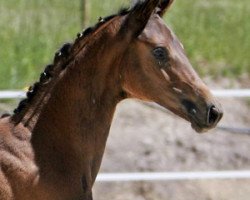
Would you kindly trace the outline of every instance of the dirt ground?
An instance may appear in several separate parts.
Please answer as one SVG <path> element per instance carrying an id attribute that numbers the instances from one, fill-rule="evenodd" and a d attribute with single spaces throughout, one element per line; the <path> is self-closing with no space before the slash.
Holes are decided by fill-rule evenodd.
<path id="1" fill-rule="evenodd" d="M 126 100 L 118 105 L 108 141 L 106 150 L 101 169 L 101 172 L 167 172 L 196 171 L 233 170 L 250 170 L 250 135 L 244 134 L 226 132 L 220 129 L 216 129 L 204 134 L 198 134 L 193 131 L 189 123 L 173 115 L 146 106 L 140 102 L 133 100 Z M 244 180 L 213 180 L 191 181 L 163 181 L 124 183 L 119 182 L 115 183 L 109 183 L 97 182 L 94 187 L 94 199 L 99 200 L 106 200 L 110 199 L 119 200 L 250 200 L 250 179 Z M 250 128 L 250 103 L 249 99 L 224 99 L 220 99 L 224 109 L 224 117 L 219 126 L 227 126 L 244 128 Z M 4 104 L 0 104 L 0 110 L 4 108 L 8 110 Z"/>
<path id="2" fill-rule="evenodd" d="M 225 132 L 219 129 L 213 130 L 205 134 L 198 134 L 193 131 L 189 123 L 175 116 L 147 107 L 140 102 L 131 100 L 128 100 L 119 104 L 109 138 L 101 170 L 101 172 L 163 172 L 200 171 L 227 170 L 250 170 L 250 135 Z M 96 183 L 94 189 L 94 197 L 98 200 L 105 200 L 109 199 L 122 200 L 217 200 L 250 200 L 250 180 L 204 180 L 200 181 L 140 182 L 134 183 Z M 221 99 L 225 113 L 224 117 L 220 125 L 249 128 L 250 124 L 250 109 L 246 102 L 242 100 L 226 99 Z"/>

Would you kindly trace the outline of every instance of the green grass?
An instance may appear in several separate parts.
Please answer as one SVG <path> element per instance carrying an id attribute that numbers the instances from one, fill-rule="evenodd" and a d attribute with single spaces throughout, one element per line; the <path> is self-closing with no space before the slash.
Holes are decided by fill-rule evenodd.
<path id="1" fill-rule="evenodd" d="M 81 21 L 80 0 L 44 0 L 40 1 L 30 0 L 2 0 L 0 4 L 0 89 L 6 89 L 23 88 L 30 84 L 38 78 L 45 65 L 49 63 L 53 58 L 54 53 L 64 42 L 73 40 L 77 32 L 81 30 Z M 183 43 L 191 61 L 196 68 L 203 75 L 219 76 L 224 75 L 229 76 L 234 78 L 245 73 L 250 74 L 250 61 L 248 55 L 250 51 L 250 2 L 246 0 L 237 1 L 233 0 L 177 0 L 165 18 L 167 22 L 174 30 Z M 114 13 L 117 9 L 123 5 L 128 5 L 129 0 L 108 0 L 104 1 L 98 0 L 91 0 L 90 20 L 90 24 L 95 24 L 99 16 L 105 16 Z"/>
<path id="2" fill-rule="evenodd" d="M 175 31 L 179 36 L 185 45 L 188 54 L 196 68 L 204 75 L 209 73 L 214 76 L 224 75 L 237 78 L 237 75 L 241 75 L 245 73 L 250 74 L 250 62 L 249 58 L 250 44 L 250 25 L 249 21 L 250 17 L 250 2 L 247 0 L 236 1 L 232 0 L 178 0 L 173 7 L 169 16 L 166 17 L 170 22 Z"/>

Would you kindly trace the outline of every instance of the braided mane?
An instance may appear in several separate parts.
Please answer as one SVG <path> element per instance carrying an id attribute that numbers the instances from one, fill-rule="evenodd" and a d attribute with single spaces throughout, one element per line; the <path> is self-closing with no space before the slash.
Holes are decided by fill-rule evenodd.
<path id="1" fill-rule="evenodd" d="M 62 45 L 62 46 L 55 54 L 53 63 L 46 66 L 44 71 L 41 73 L 39 81 L 30 86 L 26 94 L 26 98 L 21 101 L 20 102 L 18 106 L 14 111 L 14 116 L 18 115 L 24 112 L 34 98 L 37 94 L 37 93 L 46 88 L 50 88 L 50 84 L 52 81 L 54 77 L 58 77 L 60 73 L 66 69 L 70 62 L 74 59 L 75 53 L 78 53 L 80 48 L 81 50 L 84 46 L 85 45 L 81 46 L 81 43 L 84 43 L 83 40 L 94 32 L 100 27 L 112 19 L 117 16 L 123 16 L 127 14 L 132 11 L 134 7 L 132 9 L 124 8 L 120 9 L 120 11 L 116 14 L 108 16 L 104 18 L 100 17 L 98 22 L 95 26 L 91 27 L 90 27 L 79 33 L 78 33 L 76 38 L 74 42 L 72 43 L 66 43 Z M 7 115 L 5 114 L 1 117 L 6 117 Z"/>

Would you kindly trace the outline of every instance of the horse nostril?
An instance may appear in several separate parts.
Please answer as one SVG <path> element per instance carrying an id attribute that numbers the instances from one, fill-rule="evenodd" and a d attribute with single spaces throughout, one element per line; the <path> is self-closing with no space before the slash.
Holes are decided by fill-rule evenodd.
<path id="1" fill-rule="evenodd" d="M 208 111 L 207 122 L 208 125 L 213 125 L 217 123 L 221 118 L 222 117 L 222 113 L 214 106 L 211 106 Z"/>
<path id="2" fill-rule="evenodd" d="M 195 104 L 188 100 L 183 100 L 182 103 L 186 109 L 188 113 L 194 116 L 197 114 L 197 109 L 195 105 Z"/>

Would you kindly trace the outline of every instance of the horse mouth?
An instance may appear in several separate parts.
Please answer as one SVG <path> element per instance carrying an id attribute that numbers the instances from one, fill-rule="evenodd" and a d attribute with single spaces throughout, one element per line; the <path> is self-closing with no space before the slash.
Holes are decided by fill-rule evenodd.
<path id="1" fill-rule="evenodd" d="M 198 106 L 192 102 L 188 100 L 183 100 L 182 103 L 186 112 L 188 119 L 191 123 L 192 128 L 197 132 L 199 133 L 203 133 L 215 127 L 221 119 L 223 115 L 223 113 L 219 106 L 209 103 L 207 103 L 202 106 Z"/>
<path id="2" fill-rule="evenodd" d="M 204 133 L 210 130 L 211 129 L 215 128 L 218 123 L 222 117 L 222 114 L 219 116 L 215 118 L 214 119 L 212 115 L 205 121 L 196 116 L 197 115 L 191 114 L 189 113 L 188 115 L 190 123 L 191 123 L 191 126 L 196 132 L 200 133 Z"/>
<path id="3" fill-rule="evenodd" d="M 191 127 L 198 133 L 204 133 L 208 131 L 214 127 L 209 127 L 205 125 L 200 124 L 195 121 L 191 121 Z"/>
<path id="4" fill-rule="evenodd" d="M 182 105 L 183 105 L 181 109 L 176 109 L 172 107 L 166 106 L 163 104 L 157 103 L 160 105 L 169 110 L 175 114 L 190 122 L 191 123 L 191 127 L 198 133 L 204 133 L 216 127 L 218 123 L 221 119 L 223 115 L 222 109 L 221 111 L 220 108 L 216 108 L 214 105 L 210 106 L 209 105 L 204 108 L 200 109 L 193 103 L 189 101 L 185 100 L 183 101 L 182 100 Z"/>

